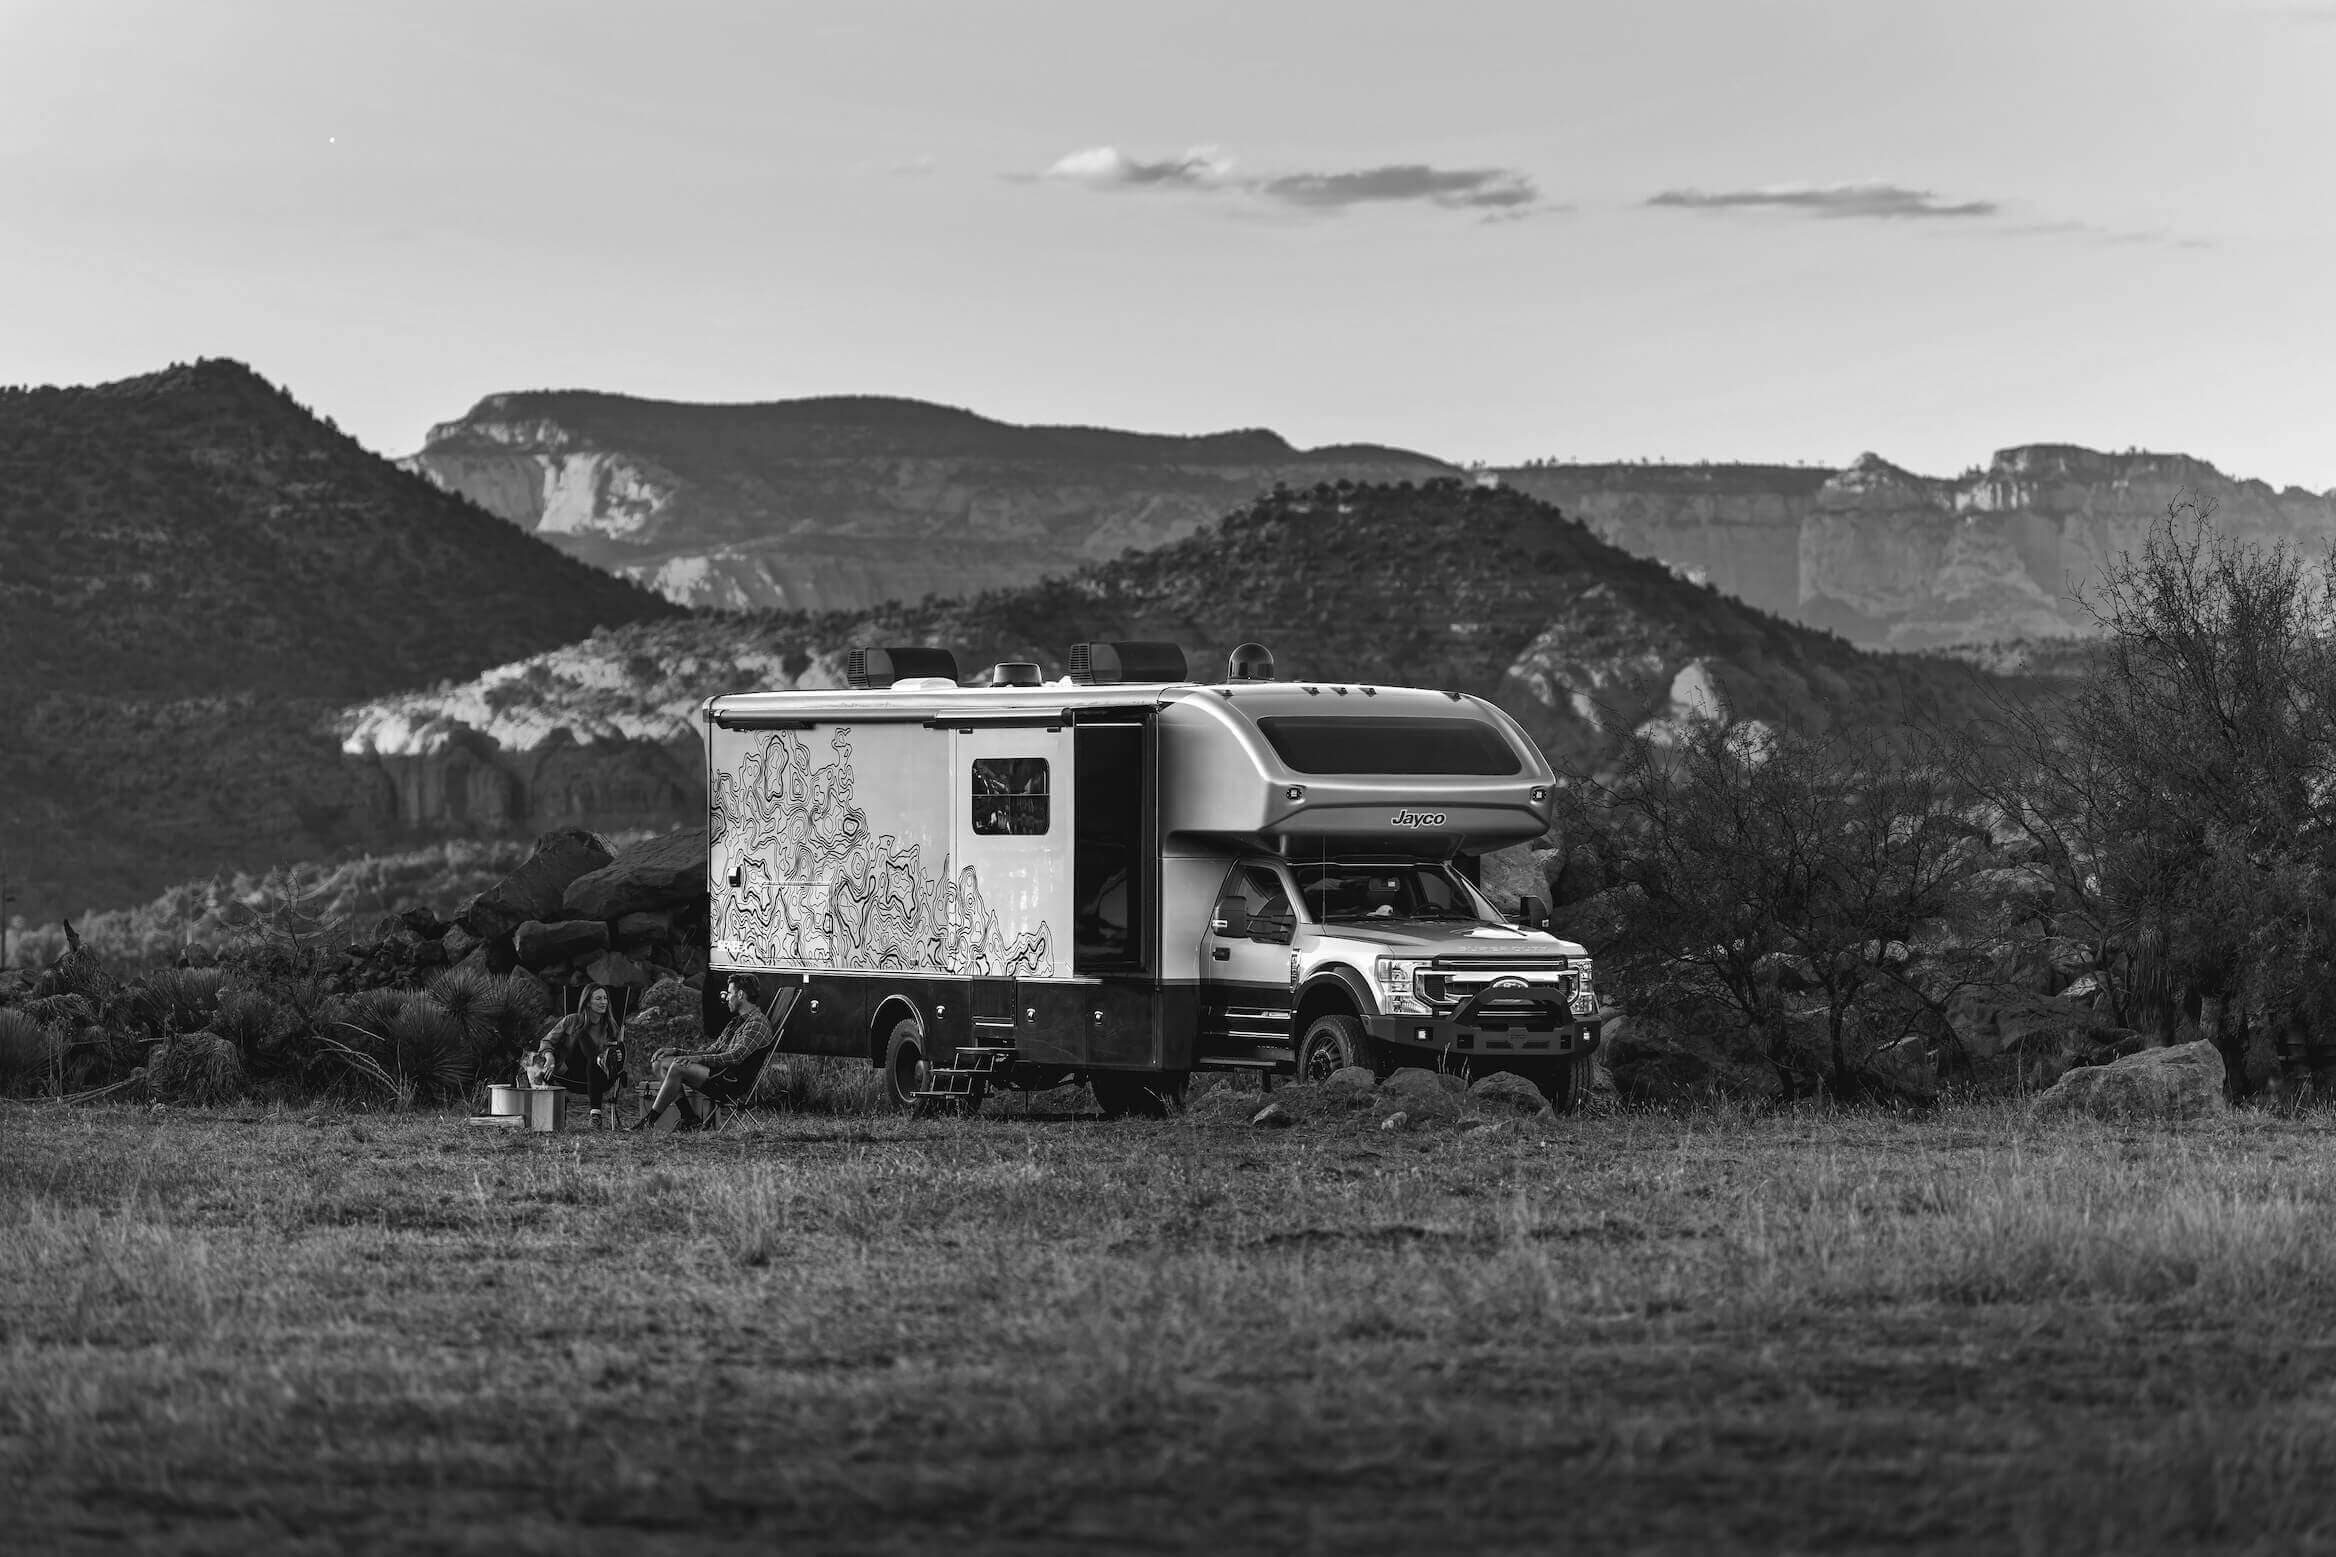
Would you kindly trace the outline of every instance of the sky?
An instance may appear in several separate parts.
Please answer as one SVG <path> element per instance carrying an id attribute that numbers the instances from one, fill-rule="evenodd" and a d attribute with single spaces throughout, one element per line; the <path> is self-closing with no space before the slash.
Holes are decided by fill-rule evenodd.
<path id="1" fill-rule="evenodd" d="M 578 387 L 695 401 L 879 392 L 959 404 L 1001 419 L 1185 432 L 1268 426 L 1303 445 L 1377 441 L 1458 459 L 1846 461 L 1863 451 L 1949 475 L 2017 442 L 2182 450 L 2279 485 L 2336 486 L 2336 0 L 1253 0 L 1152 5 L 1086 0 L 855 0 L 850 4 L 459 0 L 0 0 L 0 384 L 101 382 L 203 355 L 243 359 L 380 452 L 400 455 L 489 392 Z"/>

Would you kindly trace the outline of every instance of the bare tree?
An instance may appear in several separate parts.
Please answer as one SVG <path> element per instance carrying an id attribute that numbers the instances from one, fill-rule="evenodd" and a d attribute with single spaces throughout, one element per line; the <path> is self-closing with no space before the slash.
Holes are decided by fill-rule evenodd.
<path id="1" fill-rule="evenodd" d="M 1822 1091 L 1841 1098 L 1902 1090 L 1905 1067 L 1880 1063 L 1884 1054 L 1939 1018 L 1939 1000 L 1923 986 L 1921 964 L 1963 910 L 1976 850 L 1961 791 L 1945 768 L 1907 756 L 1906 743 L 1858 726 L 1813 736 L 1710 719 L 1691 722 L 1674 742 L 1637 737 L 1610 779 L 1581 778 L 1573 785 L 1569 833 L 1591 842 L 1613 882 L 1600 956 L 1625 988 L 1650 1005 L 1706 994 L 1734 1008 L 1758 1054 L 1791 1096 Z M 1822 1014 L 1822 1040 L 1808 1044 L 1805 1019 Z"/>

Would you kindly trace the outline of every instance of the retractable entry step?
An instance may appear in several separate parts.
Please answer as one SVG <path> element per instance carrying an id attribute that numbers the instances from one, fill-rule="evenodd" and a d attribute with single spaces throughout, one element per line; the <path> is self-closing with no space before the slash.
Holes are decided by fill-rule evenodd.
<path id="1" fill-rule="evenodd" d="M 914 1094 L 921 1111 L 948 1101 L 956 1101 L 969 1108 L 977 1105 L 986 1093 L 989 1080 L 1009 1068 L 1016 1055 L 1011 1046 L 991 1047 L 961 1046 L 955 1050 L 948 1065 L 932 1067 L 927 1074 L 926 1084 Z"/>

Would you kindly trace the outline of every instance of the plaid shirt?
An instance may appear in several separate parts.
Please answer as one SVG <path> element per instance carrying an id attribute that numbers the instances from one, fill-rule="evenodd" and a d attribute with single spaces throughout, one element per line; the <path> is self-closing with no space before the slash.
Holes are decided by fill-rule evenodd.
<path id="1" fill-rule="evenodd" d="M 734 1017 L 717 1041 L 717 1047 L 688 1058 L 713 1070 L 735 1063 L 772 1040 L 772 1030 L 768 1020 L 760 1009 L 750 1006 L 746 1011 Z"/>

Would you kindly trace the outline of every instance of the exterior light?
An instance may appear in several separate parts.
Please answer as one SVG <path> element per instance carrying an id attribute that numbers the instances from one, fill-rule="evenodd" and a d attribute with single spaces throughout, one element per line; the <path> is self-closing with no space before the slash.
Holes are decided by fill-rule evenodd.
<path id="1" fill-rule="evenodd" d="M 1535 786 L 1531 791 L 1530 797 L 1533 802 L 1540 803 L 1547 799 L 1548 791 L 1545 786 Z"/>
<path id="2" fill-rule="evenodd" d="M 1286 799 L 1293 802 L 1302 801 L 1306 793 L 1305 786 L 1293 784 L 1286 787 L 1285 792 Z"/>

